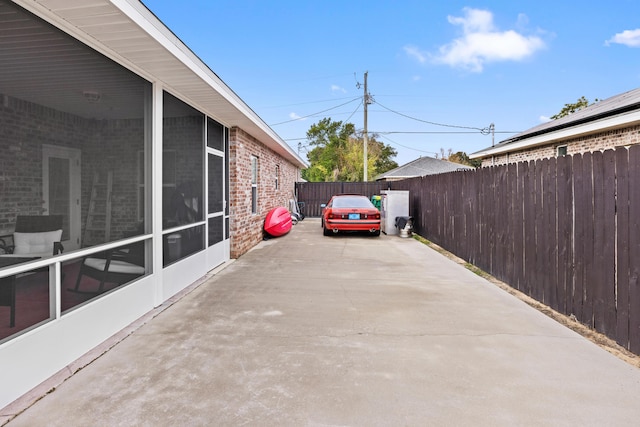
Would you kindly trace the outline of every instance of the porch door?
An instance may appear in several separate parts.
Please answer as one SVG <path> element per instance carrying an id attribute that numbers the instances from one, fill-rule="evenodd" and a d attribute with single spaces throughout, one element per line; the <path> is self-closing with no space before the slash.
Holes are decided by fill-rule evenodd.
<path id="1" fill-rule="evenodd" d="M 62 243 L 66 250 L 76 249 L 80 248 L 81 226 L 81 220 L 80 185 L 81 181 L 80 168 L 80 150 L 71 148 L 48 145 L 43 145 L 43 183 L 44 215 L 63 215 L 63 226 Z"/>

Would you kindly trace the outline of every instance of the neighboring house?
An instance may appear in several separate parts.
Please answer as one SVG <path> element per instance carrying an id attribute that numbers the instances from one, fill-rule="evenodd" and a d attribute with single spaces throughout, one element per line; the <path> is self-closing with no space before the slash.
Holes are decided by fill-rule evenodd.
<path id="1" fill-rule="evenodd" d="M 474 169 L 473 167 L 425 156 L 386 172 L 375 177 L 375 181 L 395 181 L 410 178 L 462 170 Z"/>
<path id="2" fill-rule="evenodd" d="M 270 208 L 288 205 L 305 162 L 211 70 L 138 0 L 0 0 L 0 234 L 12 239 L 18 216 L 62 215 L 62 254 L 27 260 L 0 254 L 0 385 L 0 408 L 5 406 L 110 337 L 206 275 L 211 269 L 243 254 L 263 239 L 263 221 Z M 104 284 L 93 282 L 85 274 L 102 272 L 111 274 Z M 15 325 L 10 326 L 9 311 L 15 312 Z M 114 265 L 128 269 L 115 276 Z"/>
<path id="3" fill-rule="evenodd" d="M 486 148 L 470 155 L 470 159 L 481 159 L 483 167 L 488 166 L 534 160 L 597 151 L 622 146 L 628 146 L 640 142 L 640 88 L 603 100 L 567 116 L 540 125 L 518 134 L 491 147 Z"/>

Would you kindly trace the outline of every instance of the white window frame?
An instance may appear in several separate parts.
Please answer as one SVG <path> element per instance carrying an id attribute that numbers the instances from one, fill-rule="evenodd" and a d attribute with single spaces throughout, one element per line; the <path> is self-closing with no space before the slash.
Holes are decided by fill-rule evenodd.
<path id="1" fill-rule="evenodd" d="M 259 157 L 251 155 L 251 214 L 258 214 L 258 182 L 259 176 L 258 172 L 259 168 Z"/>

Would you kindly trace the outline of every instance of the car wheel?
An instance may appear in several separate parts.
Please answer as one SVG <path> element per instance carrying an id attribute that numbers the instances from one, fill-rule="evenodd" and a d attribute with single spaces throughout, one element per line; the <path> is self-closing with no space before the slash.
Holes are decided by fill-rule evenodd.
<path id="1" fill-rule="evenodd" d="M 380 236 L 380 230 L 377 230 L 372 233 L 374 237 L 375 236 Z"/>
<path id="2" fill-rule="evenodd" d="M 326 236 L 330 236 L 332 234 L 330 229 L 327 229 L 323 224 L 323 235 Z"/>

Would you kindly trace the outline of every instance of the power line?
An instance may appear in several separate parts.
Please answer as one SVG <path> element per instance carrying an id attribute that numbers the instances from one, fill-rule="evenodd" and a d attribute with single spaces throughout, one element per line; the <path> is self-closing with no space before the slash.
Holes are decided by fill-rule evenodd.
<path id="1" fill-rule="evenodd" d="M 318 104 L 322 103 L 340 101 L 346 99 L 353 100 L 353 98 L 351 97 L 344 97 L 340 98 L 336 98 L 314 101 L 303 102 L 283 105 L 262 107 L 264 108 L 262 109 L 268 109 L 283 108 L 287 107 L 305 105 L 314 104 Z"/>
<path id="2" fill-rule="evenodd" d="M 355 113 L 359 110 L 360 106 L 364 105 L 361 103 L 360 103 L 347 119 L 346 118 L 345 122 L 348 122 Z"/>
<path id="3" fill-rule="evenodd" d="M 479 130 L 483 135 L 489 134 L 484 132 L 484 129 L 479 129 L 475 131 L 371 131 L 371 133 L 381 134 L 477 134 Z M 497 131 L 494 133 L 503 133 L 508 134 L 519 133 L 515 131 Z"/>
<path id="4" fill-rule="evenodd" d="M 330 111 L 348 104 L 357 100 L 361 100 L 361 97 L 356 97 L 347 102 L 328 109 L 301 117 L 298 117 L 294 119 L 270 125 L 271 126 L 275 126 L 300 120 L 306 118 L 321 114 L 325 112 Z"/>
<path id="5" fill-rule="evenodd" d="M 417 149 L 412 147 L 406 146 L 397 142 L 392 140 L 384 135 L 379 135 L 383 138 L 387 140 L 391 143 L 398 146 L 415 151 L 430 154 L 438 154 L 435 152 L 428 151 Z"/>
<path id="6" fill-rule="evenodd" d="M 393 113 L 413 120 L 429 124 L 438 126 L 455 128 L 466 129 L 471 129 L 476 130 L 482 132 L 486 131 L 489 128 L 482 128 L 467 126 L 463 126 L 447 124 L 439 123 L 425 120 L 416 118 L 399 112 L 391 109 L 383 105 L 376 101 L 376 104 Z"/>
<path id="7" fill-rule="evenodd" d="M 361 102 L 346 120 L 348 122 L 359 109 L 361 105 L 365 105 L 365 140 L 368 133 L 366 126 L 366 104 L 375 103 L 390 112 L 412 120 L 436 126 L 460 129 L 466 129 L 466 131 L 382 131 L 370 132 L 379 135 L 395 144 L 405 148 L 426 153 L 432 153 L 434 152 L 425 151 L 402 145 L 389 139 L 384 135 L 399 134 L 475 134 L 479 132 L 483 135 L 496 134 L 510 134 L 519 133 L 519 131 L 500 131 L 496 132 L 493 123 L 490 126 L 482 128 L 473 126 L 465 126 L 442 123 L 421 119 L 408 115 L 392 109 L 374 100 L 372 96 L 368 94 L 366 87 L 366 79 L 367 73 L 365 73 L 365 92 L 364 97 L 358 97 L 351 99 L 345 103 L 316 113 L 271 125 L 272 126 L 288 123 L 321 114 L 330 111 L 348 104 L 357 100 L 361 100 Z M 285 141 L 300 141 L 308 138 L 292 138 Z M 356 86 L 360 88 L 360 83 L 357 79 L 355 72 L 353 77 L 356 81 Z M 365 177 L 366 175 L 366 164 L 365 166 Z"/>

